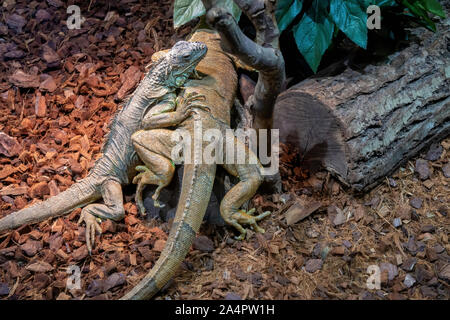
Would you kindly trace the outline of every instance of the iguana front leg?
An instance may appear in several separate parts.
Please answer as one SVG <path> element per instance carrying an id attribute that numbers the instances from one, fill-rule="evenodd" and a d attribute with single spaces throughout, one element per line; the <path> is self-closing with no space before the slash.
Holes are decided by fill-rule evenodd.
<path id="1" fill-rule="evenodd" d="M 161 115 L 172 112 L 176 110 L 178 106 L 184 106 L 188 108 L 195 107 L 202 107 L 204 106 L 195 103 L 196 100 L 200 100 L 204 99 L 204 96 L 195 93 L 191 94 L 185 99 L 178 97 L 174 92 L 170 92 L 163 96 L 157 104 L 153 107 L 144 115 L 143 121 L 144 129 L 146 123 L 155 123 L 161 127 L 162 120 L 160 120 L 165 118 L 163 116 L 161 119 Z M 149 120 L 152 119 L 152 121 Z"/>
<path id="2" fill-rule="evenodd" d="M 209 111 L 209 108 L 198 101 L 204 100 L 205 96 L 194 93 L 190 93 L 185 99 L 181 98 L 176 98 L 174 106 L 172 112 L 160 111 L 168 109 L 164 107 L 161 107 L 161 103 L 154 107 L 144 118 L 142 122 L 142 129 L 147 130 L 162 128 L 173 127 L 178 125 L 191 115 L 196 112 L 195 108 L 198 108 Z M 156 108 L 156 111 L 152 111 Z"/>
<path id="3" fill-rule="evenodd" d="M 175 110 L 177 103 L 177 97 L 175 93 L 173 92 L 169 92 L 171 93 L 168 93 L 163 97 L 161 99 L 156 105 L 149 110 L 147 114 L 145 114 L 144 119 L 147 118 L 160 114 L 173 111 Z"/>

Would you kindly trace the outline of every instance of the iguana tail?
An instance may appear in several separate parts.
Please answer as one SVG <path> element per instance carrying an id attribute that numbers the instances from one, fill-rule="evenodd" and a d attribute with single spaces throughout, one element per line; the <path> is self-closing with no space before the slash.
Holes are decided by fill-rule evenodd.
<path id="1" fill-rule="evenodd" d="M 166 283 L 172 278 L 187 254 L 194 239 L 199 229 L 208 205 L 213 185 L 215 175 L 216 165 L 196 164 L 184 165 L 183 184 L 174 221 L 165 247 L 160 257 L 148 274 L 129 292 L 120 300 L 138 300 L 149 299 L 156 293 L 163 288 Z"/>
<path id="2" fill-rule="evenodd" d="M 45 201 L 37 203 L 16 212 L 10 214 L 0 220 L 0 232 L 7 230 L 16 228 L 22 225 L 39 222 L 49 218 L 59 216 L 90 203 L 100 198 L 101 195 L 98 186 L 98 181 L 92 177 L 88 177 L 74 184 L 66 190 L 52 197 Z"/>

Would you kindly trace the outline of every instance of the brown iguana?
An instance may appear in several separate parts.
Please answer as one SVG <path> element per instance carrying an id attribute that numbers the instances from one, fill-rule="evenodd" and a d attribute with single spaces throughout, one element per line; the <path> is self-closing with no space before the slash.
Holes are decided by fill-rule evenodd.
<path id="1" fill-rule="evenodd" d="M 176 143 L 172 139 L 174 131 L 170 129 L 174 127 L 186 129 L 193 138 L 197 138 L 194 128 L 200 123 L 203 130 L 200 134 L 201 138 L 207 129 L 219 129 L 224 135 L 224 130 L 229 128 L 231 111 L 237 86 L 237 77 L 231 58 L 220 49 L 220 38 L 218 34 L 207 30 L 198 30 L 190 40 L 207 43 L 208 52 L 197 68 L 204 77 L 202 79 L 188 80 L 182 94 L 190 103 L 179 103 L 175 111 L 152 116 L 147 119 L 146 130 L 141 130 L 132 135 L 132 139 L 137 153 L 146 166 L 134 180 L 138 185 L 136 199 L 139 208 L 143 208 L 141 193 L 145 184 L 155 184 L 160 189 L 170 183 L 174 172 L 171 153 Z M 129 292 L 121 299 L 148 299 L 161 289 L 172 277 L 187 254 L 202 222 L 210 197 L 215 176 L 216 164 L 208 164 L 201 160 L 196 162 L 195 155 L 193 163 L 185 164 L 181 193 L 176 213 L 166 245 L 158 260 L 150 272 Z M 244 164 L 223 164 L 224 168 L 232 175 L 240 178 L 240 182 L 233 187 L 224 197 L 220 206 L 221 215 L 227 223 L 235 227 L 240 233 L 239 239 L 244 239 L 246 231 L 241 224 L 250 224 L 256 232 L 265 232 L 256 223 L 271 213 L 266 212 L 253 217 L 254 208 L 247 212 L 240 210 L 241 206 L 254 195 L 262 181 L 261 166 L 255 154 L 249 151 L 246 146 L 235 138 L 233 138 L 236 148 L 245 148 L 246 160 Z M 203 96 L 207 107 L 195 102 L 199 96 Z M 195 154 L 194 143 L 190 143 L 193 149 L 191 153 Z M 224 145 L 224 156 L 227 151 Z"/>
<path id="2" fill-rule="evenodd" d="M 9 215 L 0 220 L 0 232 L 18 227 L 24 224 L 33 223 L 68 213 L 77 208 L 85 206 L 82 211 L 79 222 L 86 221 L 86 238 L 87 246 L 90 253 L 95 237 L 95 230 L 102 232 L 96 218 L 119 220 L 124 217 L 123 198 L 121 185 L 128 184 L 131 178 L 136 174 L 135 167 L 141 162 L 137 156 L 132 143 L 131 136 L 145 125 L 146 118 L 156 113 L 169 111 L 174 109 L 176 105 L 176 90 L 184 85 L 189 76 L 195 74 L 195 68 L 207 51 L 206 45 L 199 42 L 191 42 L 181 41 L 176 43 L 170 51 L 153 65 L 123 108 L 114 118 L 111 124 L 110 131 L 102 150 L 103 155 L 96 163 L 86 178 L 76 183 L 65 191 L 43 202 L 40 202 Z M 105 204 L 91 203 L 101 198 Z"/>

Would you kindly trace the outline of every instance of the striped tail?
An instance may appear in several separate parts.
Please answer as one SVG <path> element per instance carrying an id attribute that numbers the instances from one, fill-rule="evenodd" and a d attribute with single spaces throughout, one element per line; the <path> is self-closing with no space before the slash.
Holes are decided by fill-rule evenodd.
<path id="1" fill-rule="evenodd" d="M 120 300 L 140 300 L 149 299 L 161 289 L 174 275 L 187 254 L 199 229 L 208 205 L 213 185 L 215 175 L 216 165 L 196 164 L 184 165 L 183 184 L 175 218 L 165 247 L 158 260 L 148 274 L 129 292 Z"/>
<path id="2" fill-rule="evenodd" d="M 0 220 L 0 232 L 11 229 L 13 229 L 25 224 L 29 224 L 39 222 L 49 218 L 59 216 L 90 203 L 100 198 L 100 194 L 98 190 L 98 182 L 92 177 L 88 177 L 74 184 L 66 190 L 50 198 L 45 201 L 34 204 L 31 206 L 10 214 Z"/>

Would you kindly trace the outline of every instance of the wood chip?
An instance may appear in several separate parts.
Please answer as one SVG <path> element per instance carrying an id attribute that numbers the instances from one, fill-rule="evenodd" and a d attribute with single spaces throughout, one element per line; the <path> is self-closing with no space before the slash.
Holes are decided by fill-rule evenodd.
<path id="1" fill-rule="evenodd" d="M 25 267 L 28 270 L 34 272 L 48 272 L 53 270 L 55 268 L 48 263 L 44 261 L 38 261 L 36 262 L 31 264 Z"/>
<path id="2" fill-rule="evenodd" d="M 287 225 L 292 225 L 304 219 L 309 216 L 321 207 L 321 202 L 313 201 L 309 201 L 302 199 L 298 199 L 285 213 Z"/>

